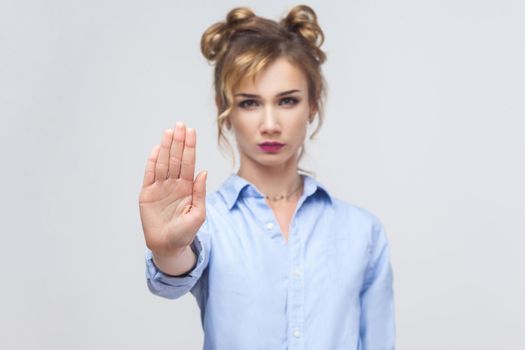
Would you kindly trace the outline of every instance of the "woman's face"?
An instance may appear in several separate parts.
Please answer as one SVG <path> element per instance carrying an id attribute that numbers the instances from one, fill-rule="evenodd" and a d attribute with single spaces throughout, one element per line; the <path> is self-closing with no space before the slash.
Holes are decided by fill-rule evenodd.
<path id="1" fill-rule="evenodd" d="M 308 121 L 314 110 L 310 105 L 308 98 L 308 87 L 306 78 L 303 72 L 284 58 L 280 58 L 258 74 L 254 83 L 252 79 L 244 79 L 234 91 L 234 107 L 229 117 L 240 154 L 241 167 L 262 166 L 272 167 L 285 165 L 296 166 L 298 152 L 304 141 L 306 134 Z M 264 142 L 273 142 L 283 145 L 275 147 L 270 146 L 264 147 Z"/>

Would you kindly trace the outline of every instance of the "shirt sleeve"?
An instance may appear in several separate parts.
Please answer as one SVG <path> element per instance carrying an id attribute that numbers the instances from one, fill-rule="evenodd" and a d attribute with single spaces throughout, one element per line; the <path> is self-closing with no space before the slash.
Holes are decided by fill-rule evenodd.
<path id="1" fill-rule="evenodd" d="M 390 252 L 389 245 L 385 231 L 382 225 L 378 223 L 373 231 L 372 243 L 370 249 L 369 263 L 361 293 L 360 344 L 360 350 L 391 350 L 395 349 L 395 316 L 393 282 L 393 277 L 392 268 L 390 262 Z"/>
<path id="2" fill-rule="evenodd" d="M 197 261 L 195 266 L 187 273 L 181 276 L 172 276 L 164 273 L 157 268 L 153 261 L 152 253 L 148 248 L 146 252 L 146 274 L 147 286 L 152 293 L 159 296 L 170 299 L 175 299 L 180 297 L 192 289 L 198 281 L 209 262 L 210 248 L 210 243 L 207 226 L 207 219 L 191 243 L 191 247 L 197 256 Z"/>

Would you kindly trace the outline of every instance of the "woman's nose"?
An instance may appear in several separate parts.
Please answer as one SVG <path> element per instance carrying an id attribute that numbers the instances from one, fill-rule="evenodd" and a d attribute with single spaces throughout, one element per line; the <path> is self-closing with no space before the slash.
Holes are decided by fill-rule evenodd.
<path id="1" fill-rule="evenodd" d="M 262 131 L 268 133 L 274 133 L 280 131 L 280 127 L 277 112 L 273 107 L 269 106 L 264 109 L 264 113 L 262 122 L 261 127 Z"/>

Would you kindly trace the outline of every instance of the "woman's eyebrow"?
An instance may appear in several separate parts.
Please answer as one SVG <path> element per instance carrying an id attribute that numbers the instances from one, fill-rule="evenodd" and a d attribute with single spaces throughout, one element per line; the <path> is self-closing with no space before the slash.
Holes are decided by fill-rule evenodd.
<path id="1" fill-rule="evenodd" d="M 258 98 L 261 96 L 254 94 L 242 93 L 238 93 L 233 96 L 239 96 L 249 98 Z M 292 89 L 294 90 L 290 90 L 279 93 L 276 96 L 278 97 L 286 95 L 297 92 L 300 92 L 300 90 L 296 89 Z"/>
<path id="2" fill-rule="evenodd" d="M 279 96 L 277 97 L 286 95 L 291 94 L 296 92 L 300 92 L 301 91 L 297 89 L 293 89 L 291 90 L 285 91 L 278 94 L 276 95 Z"/>

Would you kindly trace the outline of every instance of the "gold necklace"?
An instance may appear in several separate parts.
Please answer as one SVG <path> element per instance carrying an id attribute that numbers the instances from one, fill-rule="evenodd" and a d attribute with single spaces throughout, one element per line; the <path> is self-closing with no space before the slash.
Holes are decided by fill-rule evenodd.
<path id="1" fill-rule="evenodd" d="M 286 195 L 273 196 L 265 195 L 265 198 L 270 200 L 271 201 L 278 201 L 289 198 L 290 196 L 299 190 L 302 186 L 302 181 L 301 181 L 298 187 L 294 190 L 288 194 Z"/>

